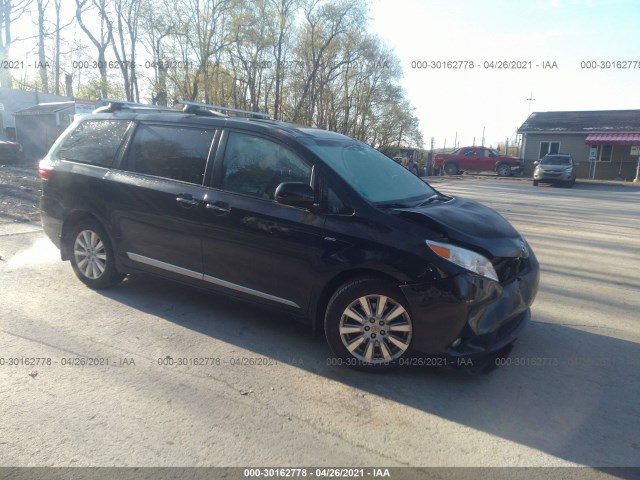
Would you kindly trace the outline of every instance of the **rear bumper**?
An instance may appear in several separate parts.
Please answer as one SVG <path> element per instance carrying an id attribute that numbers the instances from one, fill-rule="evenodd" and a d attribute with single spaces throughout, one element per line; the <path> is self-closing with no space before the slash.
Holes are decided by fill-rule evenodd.
<path id="1" fill-rule="evenodd" d="M 40 201 L 41 220 L 44 232 L 48 237 L 58 248 L 62 250 L 62 229 L 63 225 L 62 214 L 62 208 L 60 204 L 49 197 L 41 196 Z"/>
<path id="2" fill-rule="evenodd" d="M 530 307 L 537 293 L 539 280 L 539 266 L 535 257 L 531 252 L 528 268 L 507 282 L 500 283 L 467 273 L 444 279 L 435 283 L 400 286 L 409 304 L 414 322 L 413 350 L 420 354 L 443 356 L 450 359 L 470 359 L 474 361 L 490 357 L 502 351 L 514 342 L 531 318 Z"/>

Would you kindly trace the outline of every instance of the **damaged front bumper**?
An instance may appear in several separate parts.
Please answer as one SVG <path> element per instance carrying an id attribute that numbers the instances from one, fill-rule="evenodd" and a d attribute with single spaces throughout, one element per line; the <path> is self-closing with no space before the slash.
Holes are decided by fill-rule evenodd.
<path id="1" fill-rule="evenodd" d="M 536 257 L 531 252 L 527 267 L 506 281 L 500 283 L 471 273 L 465 273 L 431 282 L 400 286 L 408 302 L 414 322 L 413 350 L 418 354 L 434 355 L 446 358 L 452 363 L 460 365 L 481 364 L 483 360 L 493 360 L 495 356 L 508 354 L 511 345 L 531 318 L 530 307 L 536 296 L 539 282 L 539 266 Z"/>

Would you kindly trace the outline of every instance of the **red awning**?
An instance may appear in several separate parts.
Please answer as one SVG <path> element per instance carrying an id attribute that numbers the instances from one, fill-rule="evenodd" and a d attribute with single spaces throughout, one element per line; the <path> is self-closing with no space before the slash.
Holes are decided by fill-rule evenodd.
<path id="1" fill-rule="evenodd" d="M 599 144 L 622 145 L 635 145 L 640 146 L 640 133 L 592 133 L 587 136 L 585 143 L 590 144 Z"/>

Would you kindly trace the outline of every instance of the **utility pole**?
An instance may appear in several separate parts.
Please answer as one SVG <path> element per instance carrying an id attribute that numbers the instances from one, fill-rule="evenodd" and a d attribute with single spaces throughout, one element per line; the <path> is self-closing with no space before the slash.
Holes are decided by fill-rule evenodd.
<path id="1" fill-rule="evenodd" d="M 529 103 L 528 111 L 527 116 L 531 115 L 530 114 L 531 108 L 531 102 L 536 100 L 534 99 L 531 91 L 530 96 L 528 99 L 526 99 Z"/>
<path id="2" fill-rule="evenodd" d="M 432 135 L 430 145 L 430 152 L 428 156 L 427 167 L 427 174 L 429 175 L 433 175 L 433 161 L 434 149 L 435 139 Z"/>
<path id="3" fill-rule="evenodd" d="M 483 129 L 481 145 L 482 146 L 484 147 L 485 139 L 485 127 L 483 127 Z"/>

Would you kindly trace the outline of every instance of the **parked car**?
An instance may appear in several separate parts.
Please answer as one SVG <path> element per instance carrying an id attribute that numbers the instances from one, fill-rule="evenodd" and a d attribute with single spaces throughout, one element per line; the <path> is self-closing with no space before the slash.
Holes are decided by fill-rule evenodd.
<path id="1" fill-rule="evenodd" d="M 15 163 L 19 160 L 22 149 L 19 143 L 12 141 L 5 135 L 0 133 L 0 163 Z"/>
<path id="2" fill-rule="evenodd" d="M 576 179 L 575 162 L 570 154 L 546 154 L 540 161 L 534 162 L 535 168 L 533 174 L 533 185 L 537 186 L 540 182 L 547 183 L 560 184 L 571 188 L 575 183 Z"/>
<path id="3" fill-rule="evenodd" d="M 433 167 L 440 171 L 444 171 L 447 175 L 457 175 L 469 171 L 494 171 L 500 176 L 506 177 L 523 172 L 523 160 L 517 157 L 502 155 L 494 149 L 473 146 L 460 148 L 449 154 L 442 153 L 434 155 L 433 160 Z"/>
<path id="4" fill-rule="evenodd" d="M 269 307 L 279 307 L 324 334 L 339 364 L 377 371 L 408 363 L 418 355 L 440 358 L 440 363 L 493 366 L 496 355 L 506 352 L 530 318 L 530 306 L 537 293 L 540 266 L 525 239 L 497 212 L 477 202 L 442 194 L 375 149 L 341 134 L 264 119 L 220 116 L 218 107 L 185 102 L 184 110 L 156 110 L 112 101 L 108 106 L 77 120 L 56 142 L 38 168 L 43 181 L 41 204 L 43 228 L 82 282 L 94 289 L 112 287 L 128 274 L 146 272 L 228 294 Z"/>

